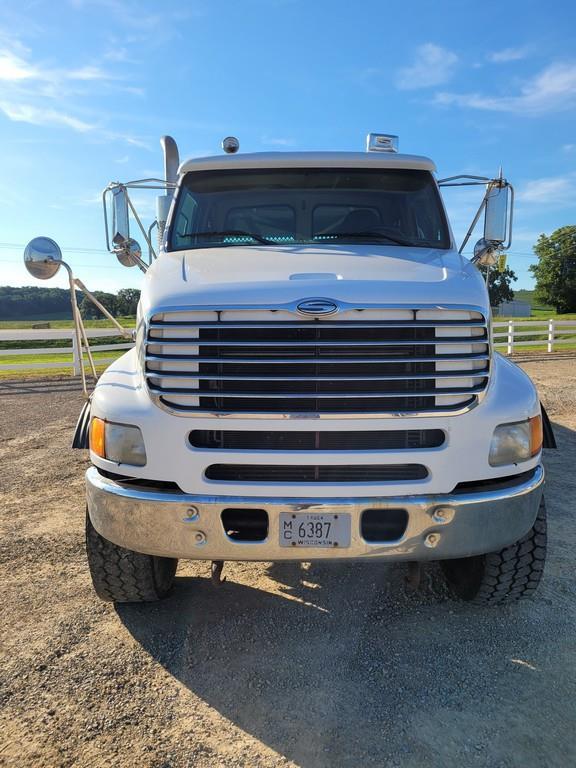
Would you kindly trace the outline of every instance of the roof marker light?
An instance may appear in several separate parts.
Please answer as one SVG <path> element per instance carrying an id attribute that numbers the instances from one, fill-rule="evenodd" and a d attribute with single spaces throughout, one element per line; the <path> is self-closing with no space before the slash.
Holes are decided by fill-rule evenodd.
<path id="1" fill-rule="evenodd" d="M 234 154 L 238 152 L 240 146 L 239 141 L 236 137 L 228 136 L 222 140 L 222 148 L 226 154 Z"/>
<path id="2" fill-rule="evenodd" d="M 366 140 L 366 152 L 398 152 L 398 136 L 394 135 L 374 133 L 368 133 Z"/>

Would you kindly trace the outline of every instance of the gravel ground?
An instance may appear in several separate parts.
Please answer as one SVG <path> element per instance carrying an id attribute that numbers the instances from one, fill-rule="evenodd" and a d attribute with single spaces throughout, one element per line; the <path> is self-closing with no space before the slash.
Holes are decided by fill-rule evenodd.
<path id="1" fill-rule="evenodd" d="M 576 366 L 574 359 L 524 364 L 537 383 L 554 422 L 560 450 L 547 452 L 550 551 L 545 578 L 536 599 L 505 609 L 470 608 L 449 599 L 434 565 L 427 568 L 418 592 L 406 586 L 406 567 L 377 564 L 226 564 L 227 582 L 217 591 L 210 584 L 207 564 L 181 563 L 174 594 L 160 605 L 114 607 L 98 601 L 91 589 L 83 548 L 85 453 L 68 448 L 82 399 L 77 387 L 66 380 L 0 384 L 0 459 L 2 467 L 0 577 L 2 581 L 0 766 L 94 766 L 176 768 L 299 766 L 303 768 L 462 766 L 526 768 L 576 765 L 576 605 L 575 548 Z"/>

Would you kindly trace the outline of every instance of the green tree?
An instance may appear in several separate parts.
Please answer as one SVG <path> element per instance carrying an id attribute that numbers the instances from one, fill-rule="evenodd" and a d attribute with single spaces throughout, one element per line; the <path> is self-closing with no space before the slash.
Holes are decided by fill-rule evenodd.
<path id="1" fill-rule="evenodd" d="M 502 271 L 498 271 L 495 267 L 491 267 L 489 276 L 488 287 L 491 307 L 496 307 L 505 301 L 511 301 L 514 297 L 514 293 L 511 287 L 511 283 L 517 280 L 517 276 L 508 266 Z M 486 274 L 486 267 L 480 267 L 480 270 L 485 277 Z"/>
<path id="2" fill-rule="evenodd" d="M 81 316 L 85 319 L 99 319 L 105 317 L 96 306 L 91 301 L 88 296 L 85 296 L 80 304 L 80 310 Z M 94 297 L 114 316 L 117 312 L 117 297 L 113 294 L 100 291 L 93 291 Z"/>
<path id="3" fill-rule="evenodd" d="M 576 225 L 569 225 L 557 229 L 549 236 L 541 234 L 533 250 L 538 257 L 538 263 L 528 267 L 536 279 L 535 296 L 536 300 L 544 304 L 555 307 L 558 314 L 576 311 Z"/>
<path id="4" fill-rule="evenodd" d="M 119 290 L 117 294 L 117 313 L 123 316 L 136 315 L 138 302 L 140 297 L 140 292 L 138 289 L 130 288 Z"/>

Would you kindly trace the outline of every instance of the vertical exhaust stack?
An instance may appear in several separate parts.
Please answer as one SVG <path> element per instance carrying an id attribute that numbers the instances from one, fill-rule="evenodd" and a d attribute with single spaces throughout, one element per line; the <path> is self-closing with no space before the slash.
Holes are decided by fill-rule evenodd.
<path id="1" fill-rule="evenodd" d="M 179 153 L 177 145 L 174 139 L 170 136 L 161 136 L 160 143 L 163 151 L 164 163 L 164 177 L 168 183 L 173 184 L 177 183 L 179 162 Z M 160 251 L 162 244 L 164 232 L 173 195 L 173 191 L 171 190 L 165 195 L 157 196 L 156 208 L 158 231 L 158 251 Z"/>

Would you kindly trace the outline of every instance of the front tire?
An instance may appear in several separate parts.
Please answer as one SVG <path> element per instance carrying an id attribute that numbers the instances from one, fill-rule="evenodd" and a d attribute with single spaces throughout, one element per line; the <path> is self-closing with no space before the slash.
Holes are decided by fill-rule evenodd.
<path id="1" fill-rule="evenodd" d="M 87 511 L 86 516 L 86 548 L 89 567 L 95 591 L 102 600 L 123 603 L 156 601 L 166 596 L 172 587 L 177 566 L 177 559 L 141 554 L 114 544 L 100 535 L 94 527 Z"/>
<path id="2" fill-rule="evenodd" d="M 542 577 L 546 555 L 547 535 L 546 512 L 543 496 L 533 528 L 523 538 L 499 551 L 472 557 L 441 561 L 441 567 L 449 587 L 456 597 L 475 604 L 488 605 L 497 605 L 514 602 L 522 598 L 533 596 Z"/>

